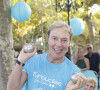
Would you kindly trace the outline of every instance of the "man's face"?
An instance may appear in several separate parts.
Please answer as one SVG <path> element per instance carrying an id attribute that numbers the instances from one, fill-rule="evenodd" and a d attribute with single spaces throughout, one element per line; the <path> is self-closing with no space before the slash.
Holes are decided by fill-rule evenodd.
<path id="1" fill-rule="evenodd" d="M 94 83 L 88 82 L 87 82 L 84 88 L 84 90 L 94 90 Z"/>
<path id="2" fill-rule="evenodd" d="M 67 51 L 68 47 L 69 47 L 70 39 L 70 34 L 63 28 L 57 28 L 53 29 L 50 33 L 50 34 L 48 38 L 49 49 L 49 53 L 51 54 L 54 59 L 58 59 L 63 57 Z"/>
<path id="3" fill-rule="evenodd" d="M 88 44 L 87 49 L 88 53 L 92 53 L 93 51 L 93 47 L 89 45 Z"/>

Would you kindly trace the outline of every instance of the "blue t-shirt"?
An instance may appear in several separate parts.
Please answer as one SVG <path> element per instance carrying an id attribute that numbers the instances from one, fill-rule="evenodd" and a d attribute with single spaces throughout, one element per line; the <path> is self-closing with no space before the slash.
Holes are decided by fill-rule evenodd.
<path id="1" fill-rule="evenodd" d="M 28 75 L 27 84 L 27 89 L 25 90 L 65 90 L 67 84 L 71 78 L 72 74 L 77 73 L 81 72 L 80 71 L 79 68 L 75 65 L 68 59 L 67 60 L 66 56 L 64 62 L 57 64 L 52 63 L 47 60 L 47 53 L 43 53 L 45 54 L 36 55 L 29 59 L 26 63 L 23 69 L 27 74 Z"/>
<path id="2" fill-rule="evenodd" d="M 99 71 L 99 67 L 100 57 L 98 53 L 93 52 L 91 57 L 89 57 L 89 54 L 85 55 L 85 57 L 89 59 L 90 65 L 90 70 L 94 70 L 95 71 L 98 73 Z"/>

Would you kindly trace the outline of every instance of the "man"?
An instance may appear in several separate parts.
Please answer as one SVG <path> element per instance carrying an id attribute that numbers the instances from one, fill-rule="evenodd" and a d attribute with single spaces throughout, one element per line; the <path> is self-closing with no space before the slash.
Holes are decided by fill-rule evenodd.
<path id="1" fill-rule="evenodd" d="M 87 78 L 87 80 L 86 85 L 85 85 L 83 90 L 95 90 L 95 89 L 97 85 L 97 81 L 93 78 Z"/>
<path id="2" fill-rule="evenodd" d="M 14 69 L 12 72 L 8 82 L 7 89 L 8 90 L 20 90 L 24 84 L 26 81 L 27 83 L 26 90 L 66 90 L 75 90 L 84 86 L 82 85 L 85 85 L 86 81 L 86 79 L 84 75 L 78 72 L 80 72 L 80 71 L 78 67 L 76 66 L 70 61 L 65 57 L 65 53 L 67 52 L 68 47 L 69 47 L 72 35 L 72 30 L 69 25 L 61 21 L 59 21 L 54 23 L 49 27 L 48 36 L 48 41 L 49 49 L 48 53 L 40 54 L 36 55 L 36 47 L 32 44 L 35 49 L 34 50 L 32 53 L 25 53 L 23 48 L 20 53 Z M 71 81 L 71 77 L 74 73 L 75 75 L 75 76 L 78 80 L 76 84 L 75 84 Z M 25 63 L 25 67 L 24 65 Z M 76 73 L 78 74 L 75 74 Z"/>
<path id="3" fill-rule="evenodd" d="M 93 51 L 93 45 L 91 44 L 87 44 L 87 48 L 88 54 L 85 55 L 85 57 L 89 59 L 90 65 L 90 70 L 97 71 L 95 72 L 99 73 L 99 67 L 100 57 L 98 53 L 94 52 Z"/>

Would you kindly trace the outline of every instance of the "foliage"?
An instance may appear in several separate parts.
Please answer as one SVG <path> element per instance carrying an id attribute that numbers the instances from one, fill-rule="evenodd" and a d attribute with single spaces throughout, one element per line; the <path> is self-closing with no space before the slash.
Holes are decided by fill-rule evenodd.
<path id="1" fill-rule="evenodd" d="M 66 3 L 67 0 L 58 0 L 58 4 L 62 5 L 62 9 L 63 7 L 62 11 L 57 13 L 55 9 L 56 8 L 55 5 L 55 0 L 21 0 L 19 1 L 24 1 L 30 5 L 32 11 L 32 15 L 31 15 L 30 19 L 24 22 L 20 22 L 22 23 L 15 21 L 12 17 L 12 27 L 13 31 L 14 45 L 15 46 L 19 44 L 20 45 L 22 41 L 21 40 L 22 37 L 25 43 L 26 41 L 27 43 L 31 42 L 31 41 L 35 43 L 36 39 L 41 38 L 39 37 L 43 37 L 45 41 L 44 46 L 45 44 L 46 50 L 47 48 L 47 36 L 48 26 L 53 22 L 58 20 L 62 20 L 66 22 L 68 22 L 68 12 L 65 4 L 64 8 L 63 5 L 64 1 Z M 73 6 L 71 6 L 70 11 L 70 19 L 76 17 L 83 19 L 83 20 L 85 24 L 85 19 L 86 15 L 89 15 L 89 13 L 88 13 L 90 9 L 90 7 L 94 5 L 95 4 L 96 4 L 100 3 L 100 1 L 98 0 L 87 0 L 89 1 L 83 0 L 77 0 L 77 2 L 81 7 L 81 3 L 82 1 L 84 2 L 82 7 L 80 9 L 79 6 L 76 8 L 74 6 L 74 9 L 72 8 Z M 87 25 L 85 25 L 85 29 L 83 33 L 82 34 L 78 36 L 74 36 L 72 40 L 72 44 L 76 43 L 74 42 L 76 41 L 83 45 L 84 47 L 89 41 L 89 33 L 87 27 Z M 95 30 L 95 35 L 99 35 L 100 31 L 100 27 L 99 25 L 100 17 L 99 19 L 100 13 L 100 12 L 95 13 L 97 14 L 91 15 L 91 19 L 95 22 L 95 26 L 98 28 Z M 11 4 L 12 6 L 17 2 L 20 0 L 13 0 Z M 43 45 L 42 47 L 39 48 L 43 49 Z M 60 10 L 61 8 L 57 9 Z"/>

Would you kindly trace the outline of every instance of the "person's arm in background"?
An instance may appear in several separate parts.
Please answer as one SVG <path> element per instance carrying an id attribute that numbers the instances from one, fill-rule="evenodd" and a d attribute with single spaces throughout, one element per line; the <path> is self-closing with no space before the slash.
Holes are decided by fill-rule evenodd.
<path id="1" fill-rule="evenodd" d="M 90 68 L 89 60 L 86 58 L 84 58 L 84 61 L 86 65 L 86 68 L 80 69 L 82 71 L 87 70 L 91 69 Z"/>
<path id="2" fill-rule="evenodd" d="M 24 67 L 20 65 L 16 63 L 16 64 L 11 74 L 7 84 L 7 90 L 20 90 L 23 84 L 24 84 L 27 79 L 27 73 L 22 71 L 23 68 Z M 22 63 L 24 63 L 36 53 L 36 47 L 32 53 L 26 53 L 24 52 L 24 48 L 23 48 L 20 53 L 18 58 L 18 62 L 19 61 Z"/>
<path id="3" fill-rule="evenodd" d="M 98 56 L 99 66 L 100 67 L 100 54 L 98 54 Z M 100 68 L 99 69 L 98 75 L 99 74 L 100 76 Z"/>
<path id="4" fill-rule="evenodd" d="M 78 59 L 76 57 L 73 61 L 73 62 L 75 65 Z"/>

